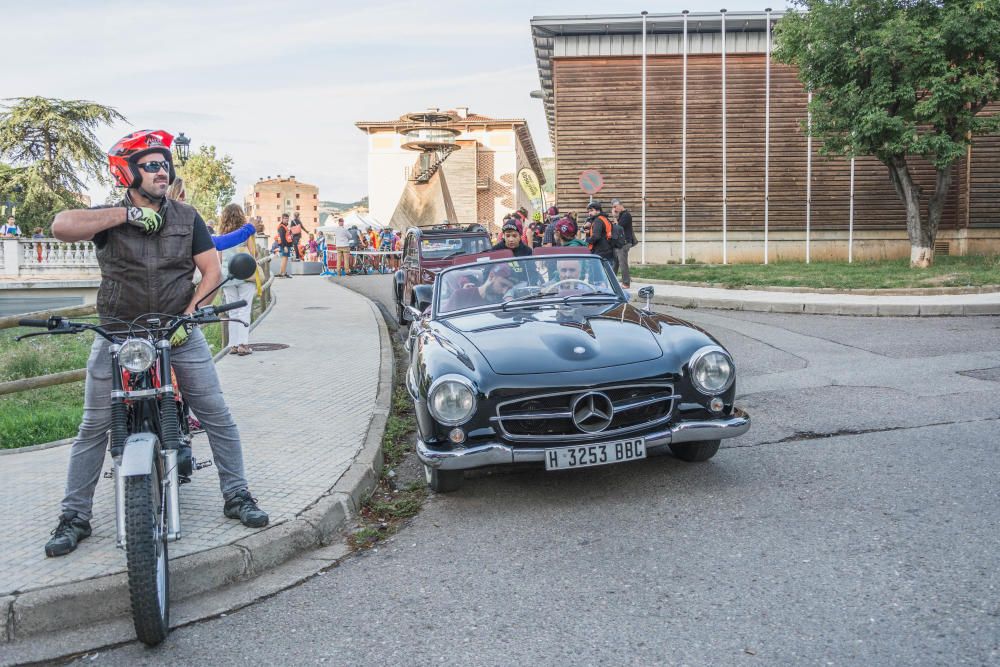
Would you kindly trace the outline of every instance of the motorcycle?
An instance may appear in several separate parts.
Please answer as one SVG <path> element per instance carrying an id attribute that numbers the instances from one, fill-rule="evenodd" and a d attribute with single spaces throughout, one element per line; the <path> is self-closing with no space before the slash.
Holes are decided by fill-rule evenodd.
<path id="1" fill-rule="evenodd" d="M 169 632 L 169 574 L 168 543 L 182 538 L 178 487 L 187 482 L 194 471 L 211 465 L 211 461 L 198 462 L 192 455 L 187 408 L 170 366 L 171 338 L 180 327 L 220 322 L 219 314 L 247 305 L 242 300 L 218 306 L 201 307 L 190 314 L 160 320 L 161 314 L 141 315 L 131 322 L 118 320 L 114 323 L 127 326 L 127 332 L 112 331 L 100 325 L 53 316 L 44 320 L 22 319 L 18 325 L 47 329 L 19 336 L 17 340 L 40 335 L 75 334 L 90 330 L 108 341 L 112 361 L 111 424 L 109 445 L 113 466 L 109 475 L 115 483 L 116 545 L 125 551 L 133 623 L 138 639 L 151 647 L 163 641 Z M 218 287 L 235 278 L 248 279 L 256 272 L 256 262 L 250 254 L 239 254 L 229 262 L 229 274 Z"/>

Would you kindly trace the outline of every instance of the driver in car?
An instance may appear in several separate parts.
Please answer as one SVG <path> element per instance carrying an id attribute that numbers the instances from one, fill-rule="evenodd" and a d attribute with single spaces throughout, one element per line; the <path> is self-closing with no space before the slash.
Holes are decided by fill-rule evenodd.
<path id="1" fill-rule="evenodd" d="M 557 285 L 559 290 L 578 290 L 582 288 L 581 282 L 585 281 L 581 278 L 582 272 L 582 260 L 578 259 L 559 259 L 556 264 L 556 272 L 549 271 L 552 277 L 545 286 L 544 292 L 551 292 L 553 287 Z"/>
<path id="2" fill-rule="evenodd" d="M 508 264 L 498 264 L 490 268 L 483 283 L 479 286 L 470 285 L 456 290 L 449 299 L 445 310 L 452 311 L 500 302 L 504 296 L 515 284 L 515 278 L 514 273 Z"/>
<path id="3" fill-rule="evenodd" d="M 558 281 L 571 280 L 580 280 L 581 272 L 581 260 L 577 259 L 564 259 L 557 262 Z"/>

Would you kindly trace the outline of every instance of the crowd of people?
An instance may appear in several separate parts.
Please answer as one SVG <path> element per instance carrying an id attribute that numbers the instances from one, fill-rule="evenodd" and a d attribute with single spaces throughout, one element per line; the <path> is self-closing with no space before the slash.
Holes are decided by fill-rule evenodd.
<path id="1" fill-rule="evenodd" d="M 351 254 L 359 252 L 388 252 L 401 250 L 402 236 L 397 230 L 390 229 L 360 228 L 356 225 L 346 226 L 343 218 L 338 218 L 334 234 L 336 250 L 335 270 L 341 275 L 360 271 L 362 267 L 373 263 Z M 325 261 L 327 246 L 327 235 L 310 232 L 303 227 L 297 212 L 292 220 L 284 213 L 271 245 L 270 252 L 282 256 L 282 262 L 276 277 L 291 278 L 287 271 L 288 261 Z M 385 268 L 395 270 L 399 265 L 398 255 L 386 257 Z M 308 234 L 308 239 L 303 241 L 303 234 Z"/>
<path id="2" fill-rule="evenodd" d="M 399 266 L 399 254 L 384 254 L 384 262 L 373 262 L 371 257 L 351 253 L 398 253 L 402 246 L 402 235 L 396 230 L 386 227 L 378 230 L 373 227 L 360 230 L 356 225 L 346 226 L 344 218 L 338 218 L 333 237 L 336 245 L 336 258 L 334 269 L 339 275 L 344 276 L 353 272 L 366 272 L 370 268 L 374 270 L 396 270 Z"/>
<path id="3" fill-rule="evenodd" d="M 611 200 L 612 207 L 609 214 L 604 212 L 601 201 L 591 201 L 587 206 L 585 219 L 579 224 L 575 212 L 562 213 L 554 206 L 549 208 L 544 215 L 536 212 L 534 218 L 529 221 L 527 210 L 523 207 L 505 217 L 493 249 L 511 249 L 516 256 L 530 255 L 533 248 L 557 246 L 574 246 L 587 247 L 588 251 L 608 261 L 616 274 L 620 274 L 623 287 L 630 287 L 629 250 L 639 242 L 634 233 L 631 214 L 618 198 Z"/>

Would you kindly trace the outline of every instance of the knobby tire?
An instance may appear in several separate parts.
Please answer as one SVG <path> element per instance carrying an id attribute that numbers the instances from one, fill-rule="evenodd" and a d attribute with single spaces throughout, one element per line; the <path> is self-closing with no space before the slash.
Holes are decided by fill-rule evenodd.
<path id="1" fill-rule="evenodd" d="M 128 579 L 134 627 L 139 640 L 151 646 L 161 643 L 167 636 L 169 629 L 169 575 L 165 519 L 161 517 L 161 488 L 158 462 L 154 462 L 154 471 L 150 475 L 125 477 L 126 550 Z M 162 553 L 164 581 L 162 588 L 158 585 L 158 558 Z M 163 596 L 161 613 L 161 595 Z"/>

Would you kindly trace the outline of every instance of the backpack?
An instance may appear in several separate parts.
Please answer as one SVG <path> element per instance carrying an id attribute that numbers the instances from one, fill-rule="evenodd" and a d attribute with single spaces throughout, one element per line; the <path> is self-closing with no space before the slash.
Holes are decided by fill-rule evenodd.
<path id="1" fill-rule="evenodd" d="M 626 247 L 629 244 L 623 227 L 616 222 L 612 224 L 612 230 L 610 240 L 612 248 L 619 249 Z"/>

